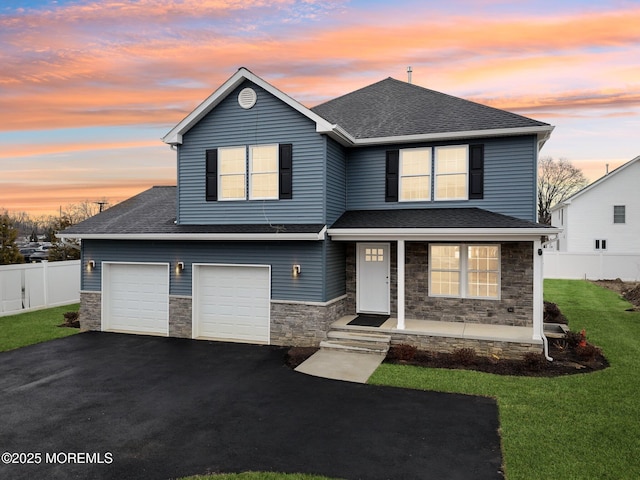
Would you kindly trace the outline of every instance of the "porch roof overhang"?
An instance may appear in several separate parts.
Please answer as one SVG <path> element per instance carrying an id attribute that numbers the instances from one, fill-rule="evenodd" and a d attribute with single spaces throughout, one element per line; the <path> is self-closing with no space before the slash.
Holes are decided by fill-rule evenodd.
<path id="1" fill-rule="evenodd" d="M 430 208 L 426 209 L 417 209 L 349 211 L 342 215 L 327 231 L 332 240 L 342 241 L 393 240 L 426 241 L 536 241 L 545 236 L 556 235 L 560 229 L 477 208 Z"/>
<path id="2" fill-rule="evenodd" d="M 488 229 L 470 229 L 454 228 L 431 229 L 415 228 L 374 228 L 364 229 L 328 229 L 327 232 L 331 239 L 337 241 L 393 241 L 397 240 L 416 241 L 533 241 L 540 240 L 542 236 L 559 234 L 559 229 L 547 230 L 542 232 L 538 229 L 510 229 L 506 228 Z"/>

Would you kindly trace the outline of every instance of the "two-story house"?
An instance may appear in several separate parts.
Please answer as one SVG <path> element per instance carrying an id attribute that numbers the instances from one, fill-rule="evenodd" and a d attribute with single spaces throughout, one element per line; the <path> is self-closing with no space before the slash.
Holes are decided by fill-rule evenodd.
<path id="1" fill-rule="evenodd" d="M 640 197 L 637 191 L 640 180 L 640 155 L 577 192 L 567 199 L 551 208 L 552 225 L 562 229 L 554 246 L 556 250 L 561 252 L 584 253 L 640 254 Z"/>
<path id="2" fill-rule="evenodd" d="M 335 323 L 346 325 L 359 314 L 378 314 L 388 318 L 379 328 L 393 334 L 393 341 L 441 351 L 466 345 L 482 353 L 516 357 L 528 351 L 542 352 L 544 338 L 542 322 L 542 239 L 559 229 L 536 224 L 536 179 L 538 152 L 554 128 L 548 124 L 389 78 L 309 109 L 243 67 L 162 139 L 177 151 L 177 187 L 154 187 L 60 234 L 61 238 L 82 238 L 81 324 L 86 329 L 282 345 L 318 345 Z"/>

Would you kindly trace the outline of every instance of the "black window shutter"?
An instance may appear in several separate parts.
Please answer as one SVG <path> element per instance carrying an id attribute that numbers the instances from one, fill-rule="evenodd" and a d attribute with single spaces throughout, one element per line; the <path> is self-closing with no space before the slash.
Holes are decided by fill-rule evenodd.
<path id="1" fill-rule="evenodd" d="M 385 197 L 385 202 L 398 202 L 399 168 L 399 150 L 386 151 L 386 174 Z"/>
<path id="2" fill-rule="evenodd" d="M 279 144 L 279 199 L 292 199 L 292 144 Z"/>
<path id="3" fill-rule="evenodd" d="M 484 179 L 484 144 L 478 144 L 476 145 L 470 145 L 469 164 L 469 199 L 483 199 Z"/>
<path id="4" fill-rule="evenodd" d="M 206 201 L 217 201 L 217 149 L 206 150 Z"/>

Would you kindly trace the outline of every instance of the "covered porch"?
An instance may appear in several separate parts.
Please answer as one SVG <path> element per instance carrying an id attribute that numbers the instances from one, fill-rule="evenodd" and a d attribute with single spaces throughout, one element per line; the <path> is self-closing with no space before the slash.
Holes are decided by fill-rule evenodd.
<path id="1" fill-rule="evenodd" d="M 333 241 L 348 242 L 346 249 L 347 279 L 347 307 L 343 316 L 331 325 L 334 330 L 372 332 L 389 335 L 393 344 L 409 344 L 421 349 L 437 351 L 451 351 L 457 348 L 473 348 L 477 354 L 502 358 L 517 358 L 528 352 L 542 353 L 545 342 L 543 327 L 543 292 L 542 245 L 546 235 L 556 233 L 553 228 L 475 208 L 346 212 L 327 232 Z M 390 316 L 381 326 L 365 327 L 348 324 L 359 313 L 374 313 Z M 442 267 L 444 261 L 435 255 L 444 250 L 450 254 L 448 267 Z M 480 261 L 492 266 L 478 267 Z M 442 278 L 447 278 L 444 288 Z"/>

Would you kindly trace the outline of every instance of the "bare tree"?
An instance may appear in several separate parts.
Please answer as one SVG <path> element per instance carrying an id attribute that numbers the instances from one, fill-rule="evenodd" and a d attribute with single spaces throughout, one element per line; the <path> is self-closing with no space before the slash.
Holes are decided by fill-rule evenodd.
<path id="1" fill-rule="evenodd" d="M 539 159 L 538 167 L 539 169 L 537 186 L 538 194 L 538 222 L 546 224 L 551 224 L 551 215 L 550 211 L 553 206 L 563 201 L 587 185 L 588 181 L 581 170 L 571 164 L 568 160 L 564 159 L 555 160 L 549 156 Z"/>

